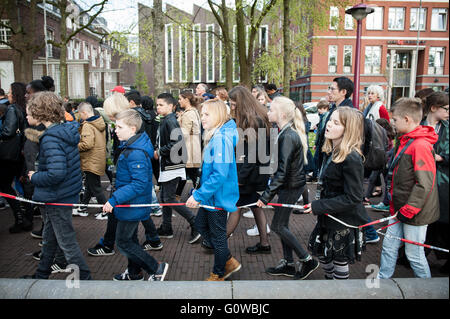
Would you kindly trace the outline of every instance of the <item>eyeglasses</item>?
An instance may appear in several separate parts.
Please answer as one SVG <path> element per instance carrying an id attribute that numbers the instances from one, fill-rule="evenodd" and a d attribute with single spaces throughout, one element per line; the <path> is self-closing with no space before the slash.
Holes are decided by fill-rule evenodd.
<path id="1" fill-rule="evenodd" d="M 338 90 L 338 88 L 335 88 L 331 86 L 329 86 L 328 89 L 328 91 L 331 91 Z"/>
<path id="2" fill-rule="evenodd" d="M 442 108 L 447 112 L 449 112 L 449 107 L 447 106 L 448 107 L 441 106 L 441 108 Z"/>

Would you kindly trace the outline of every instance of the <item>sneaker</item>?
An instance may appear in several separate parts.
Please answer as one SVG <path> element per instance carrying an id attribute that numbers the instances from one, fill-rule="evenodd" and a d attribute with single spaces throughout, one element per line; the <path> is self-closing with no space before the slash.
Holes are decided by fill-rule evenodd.
<path id="1" fill-rule="evenodd" d="M 162 216 L 163 212 L 162 213 L 162 209 L 157 209 L 159 210 L 151 211 L 150 216 L 153 216 L 158 217 Z"/>
<path id="2" fill-rule="evenodd" d="M 87 249 L 88 254 L 92 256 L 110 256 L 115 254 L 115 251 L 112 249 L 100 244 L 97 244 L 95 247 Z"/>
<path id="3" fill-rule="evenodd" d="M 200 238 L 201 237 L 200 233 L 199 233 L 194 229 L 196 228 L 191 228 L 191 236 L 189 242 L 188 240 L 189 244 L 193 244 L 197 242 Z"/>
<path id="4" fill-rule="evenodd" d="M 244 217 L 249 218 L 254 218 L 254 215 L 252 211 L 250 210 L 246 212 L 243 214 Z"/>
<path id="5" fill-rule="evenodd" d="M 226 263 L 225 268 L 225 272 L 223 278 L 224 279 L 228 278 L 231 274 L 240 270 L 241 268 L 241 264 L 233 257 L 231 257 Z"/>
<path id="6" fill-rule="evenodd" d="M 0 210 L 6 209 L 7 208 L 6 203 L 2 202 L 0 202 Z"/>
<path id="7" fill-rule="evenodd" d="M 220 276 L 214 273 L 210 273 L 210 276 L 205 280 L 208 281 L 224 281 L 225 278 L 223 277 L 218 277 Z"/>
<path id="8" fill-rule="evenodd" d="M 377 234 L 377 236 L 372 238 L 368 237 L 365 237 L 365 243 L 368 244 L 376 243 L 381 240 L 380 239 L 380 238 Z"/>
<path id="9" fill-rule="evenodd" d="M 107 220 L 108 218 L 108 213 L 100 212 L 96 214 L 96 219 L 99 220 Z"/>
<path id="10" fill-rule="evenodd" d="M 381 202 L 375 205 L 371 205 L 371 208 L 375 210 L 375 211 L 384 212 L 389 212 L 390 210 L 390 206 L 388 205 L 384 205 L 383 202 Z"/>
<path id="11" fill-rule="evenodd" d="M 163 245 L 160 240 L 156 241 L 152 241 L 146 240 L 142 245 L 142 246 L 145 251 L 154 250 L 161 250 L 163 247 Z"/>
<path id="12" fill-rule="evenodd" d="M 89 215 L 86 209 L 75 209 L 77 210 L 72 210 L 72 215 L 74 216 L 87 217 Z"/>
<path id="13" fill-rule="evenodd" d="M 162 263 L 160 263 L 158 269 L 155 274 L 150 275 L 148 281 L 164 281 L 166 275 L 169 267 L 169 264 L 164 262 Z"/>
<path id="14" fill-rule="evenodd" d="M 247 230 L 247 235 L 250 236 L 259 236 L 259 231 L 256 224 L 253 227 Z M 267 234 L 271 233 L 270 232 L 270 228 L 268 224 L 267 225 Z"/>
<path id="15" fill-rule="evenodd" d="M 204 248 L 205 252 L 208 254 L 212 254 L 214 253 L 214 249 L 204 238 L 203 241 L 201 243 L 201 247 Z"/>
<path id="16" fill-rule="evenodd" d="M 55 262 L 55 263 L 51 265 L 51 272 L 52 274 L 57 273 L 62 273 L 71 272 L 71 268 L 67 268 L 67 264 L 65 263 L 59 263 Z"/>
<path id="17" fill-rule="evenodd" d="M 44 238 L 42 236 L 43 229 L 39 229 L 41 230 L 33 231 L 29 234 L 34 238 L 40 239 Z"/>
<path id="18" fill-rule="evenodd" d="M 289 264 L 287 262 L 285 259 L 281 259 L 278 265 L 274 267 L 267 268 L 266 271 L 268 274 L 277 276 L 282 275 L 290 277 L 294 277 L 294 276 L 296 272 L 295 266 L 293 263 Z"/>
<path id="19" fill-rule="evenodd" d="M 43 241 L 40 241 L 38 244 L 39 247 L 43 247 Z"/>
<path id="20" fill-rule="evenodd" d="M 163 227 L 161 227 L 157 229 L 158 234 L 160 238 L 173 238 L 173 231 L 171 230 L 165 230 L 161 228 Z"/>
<path id="21" fill-rule="evenodd" d="M 42 251 L 40 250 L 38 251 L 37 251 L 32 254 L 32 258 L 38 261 L 40 261 L 42 255 Z"/>
<path id="22" fill-rule="evenodd" d="M 305 279 L 315 270 L 319 267 L 319 262 L 315 259 L 313 258 L 309 260 L 304 262 L 299 262 L 299 271 L 296 272 L 294 276 L 294 280 L 301 280 Z"/>
<path id="23" fill-rule="evenodd" d="M 113 278 L 114 281 L 140 281 L 144 280 L 144 276 L 141 274 L 133 275 L 129 274 L 128 269 L 127 269 L 121 274 L 115 275 Z"/>
<path id="24" fill-rule="evenodd" d="M 271 247 L 270 245 L 266 246 L 263 246 L 259 243 L 258 242 L 255 246 L 247 247 L 246 249 L 246 253 L 251 254 L 270 254 L 271 252 Z"/>

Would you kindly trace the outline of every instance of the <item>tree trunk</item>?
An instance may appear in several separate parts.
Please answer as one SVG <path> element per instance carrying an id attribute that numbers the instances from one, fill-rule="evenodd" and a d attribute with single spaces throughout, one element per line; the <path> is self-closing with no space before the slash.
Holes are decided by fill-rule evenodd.
<path id="1" fill-rule="evenodd" d="M 236 18 L 237 40 L 237 44 L 239 60 L 240 72 L 240 83 L 250 88 L 251 86 L 251 79 L 250 70 L 248 65 L 246 45 L 246 32 L 244 12 L 243 5 L 243 0 L 236 0 Z"/>
<path id="2" fill-rule="evenodd" d="M 164 49 L 163 45 L 164 25 L 162 19 L 163 15 L 162 8 L 162 0 L 154 0 L 153 3 L 152 17 L 153 25 L 153 34 L 154 38 L 152 44 L 153 60 L 153 71 L 154 77 L 153 81 L 154 87 L 154 91 L 153 91 L 155 98 L 164 91 Z"/>
<path id="3" fill-rule="evenodd" d="M 60 76 L 60 96 L 63 97 L 68 95 L 67 82 L 68 84 L 67 65 L 67 41 L 68 43 L 67 34 L 67 29 L 66 20 L 67 16 L 66 9 L 68 4 L 66 0 L 59 0 L 59 7 L 61 16 L 60 25 L 61 38 L 59 44 L 60 42 L 60 62 L 59 66 Z"/>
<path id="4" fill-rule="evenodd" d="M 290 0 L 283 0 L 283 59 L 283 96 L 289 97 L 290 88 L 291 68 L 291 64 L 290 57 L 291 55 L 290 36 L 289 10 Z"/>

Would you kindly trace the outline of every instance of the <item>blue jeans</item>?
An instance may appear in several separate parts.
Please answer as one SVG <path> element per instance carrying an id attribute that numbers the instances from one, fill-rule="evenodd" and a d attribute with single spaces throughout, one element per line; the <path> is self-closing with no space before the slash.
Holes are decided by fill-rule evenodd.
<path id="1" fill-rule="evenodd" d="M 152 186 L 152 204 L 157 204 L 158 202 L 157 196 L 155 190 L 154 186 Z M 158 211 L 159 209 L 160 211 L 160 207 L 159 206 L 155 206 L 150 209 L 154 212 Z"/>
<path id="2" fill-rule="evenodd" d="M 385 235 L 381 255 L 380 269 L 378 277 L 384 279 L 391 278 L 395 270 L 399 247 L 402 245 L 402 242 L 396 239 L 392 239 Z M 424 250 L 424 247 L 406 243 L 405 246 L 405 252 L 407 257 L 416 277 L 421 278 L 430 278 L 431 274 Z M 402 238 L 421 243 L 425 243 L 427 229 L 427 225 L 421 226 L 414 226 L 399 222 L 396 224 L 388 227 L 386 234 Z"/>
<path id="3" fill-rule="evenodd" d="M 227 212 L 223 211 L 209 211 L 201 207 L 198 211 L 195 221 L 195 228 L 203 237 L 207 242 L 211 244 L 214 249 L 214 262 L 213 273 L 219 275 L 219 277 L 223 277 L 225 270 L 225 265 L 227 261 L 231 256 L 231 254 L 228 248 L 228 244 L 226 231 L 227 219 Z"/>
<path id="4" fill-rule="evenodd" d="M 77 241 L 75 231 L 72 222 L 72 207 L 50 206 L 46 206 L 42 211 L 44 217 L 43 242 L 42 255 L 36 273 L 35 272 L 36 278 L 44 279 L 48 279 L 51 273 L 51 266 L 54 262 L 55 255 L 59 246 L 62 251 L 63 252 L 68 264 L 74 264 L 78 266 L 80 271 L 80 280 L 87 280 L 92 279 L 91 276 L 90 271 L 84 259 Z"/>
<path id="5" fill-rule="evenodd" d="M 128 258 L 128 270 L 131 275 L 136 275 L 140 273 L 143 268 L 150 275 L 154 274 L 158 268 L 158 262 L 153 257 L 143 250 L 143 249 L 139 244 L 137 236 L 139 221 L 122 221 L 118 220 L 116 234 L 116 244 L 121 254 Z"/>

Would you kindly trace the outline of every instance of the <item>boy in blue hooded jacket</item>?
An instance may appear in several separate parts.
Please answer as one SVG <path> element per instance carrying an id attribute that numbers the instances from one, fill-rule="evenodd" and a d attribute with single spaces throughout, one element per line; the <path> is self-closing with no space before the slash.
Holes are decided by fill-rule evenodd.
<path id="1" fill-rule="evenodd" d="M 136 134 L 142 125 L 142 120 L 138 112 L 130 109 L 119 113 L 116 117 L 116 134 L 121 143 L 119 147 L 121 151 L 117 165 L 115 190 L 112 196 L 104 206 L 103 211 L 114 214 L 118 221 L 116 232 L 116 244 L 120 252 L 128 258 L 128 267 L 124 273 L 114 276 L 114 281 L 131 280 L 143 280 L 142 268 L 150 275 L 148 281 L 163 281 L 167 273 L 168 263 L 158 263 L 152 256 L 145 252 L 138 242 L 137 233 L 139 222 L 150 218 L 150 207 L 113 207 L 120 205 L 151 204 L 151 194 L 147 190 L 152 188 L 152 177 L 151 154 L 153 154 L 153 148 L 149 138 L 145 132 Z"/>

